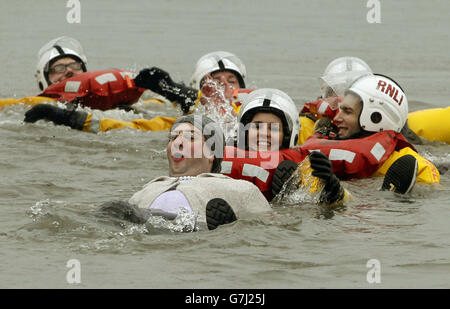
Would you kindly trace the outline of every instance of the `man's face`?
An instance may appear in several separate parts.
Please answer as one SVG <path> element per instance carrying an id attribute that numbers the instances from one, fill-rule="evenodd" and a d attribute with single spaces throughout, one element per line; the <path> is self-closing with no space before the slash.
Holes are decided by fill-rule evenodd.
<path id="1" fill-rule="evenodd" d="M 232 103 L 233 95 L 233 91 L 240 89 L 239 81 L 236 75 L 229 71 L 224 71 L 220 72 L 215 72 L 211 74 L 207 74 L 204 79 L 201 89 L 202 95 L 200 99 L 200 103 L 208 108 L 213 108 L 218 111 L 222 114 L 226 114 L 226 109 L 222 106 L 227 105 Z M 220 91 L 217 91 L 219 87 Z M 231 112 L 234 113 L 234 110 Z"/>
<path id="2" fill-rule="evenodd" d="M 229 71 L 223 71 L 219 72 L 215 72 L 211 74 L 212 79 L 213 79 L 226 86 L 226 88 L 239 89 L 240 89 L 239 81 L 235 74 Z"/>
<path id="3" fill-rule="evenodd" d="M 334 117 L 334 122 L 338 129 L 337 135 L 341 138 L 347 138 L 354 134 L 359 132 L 361 129 L 359 125 L 359 117 L 362 109 L 362 105 L 361 101 L 359 97 L 352 94 L 347 94 L 344 98 L 339 108 L 339 113 Z"/>
<path id="4" fill-rule="evenodd" d="M 248 140 L 249 150 L 260 151 L 272 151 L 279 150 L 284 136 L 282 120 L 277 116 L 271 113 L 257 113 L 253 118 L 250 124 L 248 135 Z"/>
<path id="5" fill-rule="evenodd" d="M 49 69 L 49 76 L 48 74 L 50 84 L 54 84 L 62 81 L 73 76 L 83 73 L 81 63 L 69 57 L 65 57 L 57 60 L 53 63 Z"/>
<path id="6" fill-rule="evenodd" d="M 167 155 L 169 163 L 169 176 L 175 177 L 186 176 L 196 176 L 202 173 L 207 173 L 211 172 L 213 162 L 214 158 L 205 143 L 204 138 L 201 131 L 189 123 L 181 123 L 171 130 L 169 134 L 169 142 L 167 146 Z"/>

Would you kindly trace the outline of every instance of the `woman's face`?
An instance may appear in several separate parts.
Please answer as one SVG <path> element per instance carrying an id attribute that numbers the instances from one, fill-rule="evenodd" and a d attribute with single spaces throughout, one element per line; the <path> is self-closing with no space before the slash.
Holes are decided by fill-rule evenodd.
<path id="1" fill-rule="evenodd" d="M 263 113 L 256 113 L 250 124 L 248 135 L 248 141 L 249 150 L 260 151 L 270 151 L 279 150 L 281 146 L 284 137 L 283 126 L 282 120 L 274 114 L 261 112 Z"/>

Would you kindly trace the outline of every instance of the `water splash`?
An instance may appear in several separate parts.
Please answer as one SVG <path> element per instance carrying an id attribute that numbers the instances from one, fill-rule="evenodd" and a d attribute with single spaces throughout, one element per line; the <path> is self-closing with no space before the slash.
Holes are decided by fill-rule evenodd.
<path id="1" fill-rule="evenodd" d="M 174 232 L 194 232 L 199 230 L 197 222 L 199 221 L 200 217 L 193 212 L 187 210 L 183 208 L 181 208 L 176 218 L 172 220 L 167 220 L 160 216 L 151 216 L 147 221 L 146 225 L 150 225 L 150 227 L 155 228 L 167 229 Z"/>
<path id="2" fill-rule="evenodd" d="M 305 158 L 299 165 L 288 180 L 284 184 L 281 190 L 273 200 L 273 204 L 280 204 L 288 206 L 298 206 L 303 203 L 319 203 L 319 199 L 324 186 L 324 181 L 312 175 L 312 170 L 310 164 L 309 158 Z"/>
<path id="3" fill-rule="evenodd" d="M 38 218 L 43 215 L 45 215 L 44 208 L 47 208 L 50 204 L 50 200 L 48 199 L 45 200 L 36 202 L 36 204 L 30 207 L 29 211 L 28 212 L 29 215 L 33 220 L 34 221 Z"/>
<path id="4" fill-rule="evenodd" d="M 197 108 L 197 112 L 210 118 L 220 125 L 221 128 L 224 133 L 226 140 L 234 138 L 236 135 L 238 124 L 236 118 L 236 114 L 233 107 L 225 96 L 225 87 L 217 81 L 212 80 L 207 82 L 208 90 L 208 96 L 203 95 L 201 99 L 203 104 L 199 104 Z"/>

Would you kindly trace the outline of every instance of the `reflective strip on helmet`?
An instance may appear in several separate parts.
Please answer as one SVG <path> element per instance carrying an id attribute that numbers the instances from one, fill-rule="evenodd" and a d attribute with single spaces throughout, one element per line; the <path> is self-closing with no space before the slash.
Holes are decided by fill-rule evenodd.
<path id="1" fill-rule="evenodd" d="M 268 178 L 269 174 L 269 172 L 261 167 L 254 165 L 248 164 L 244 164 L 244 166 L 242 172 L 242 176 L 255 177 L 262 181 L 262 182 L 266 182 Z"/>
<path id="2" fill-rule="evenodd" d="M 355 153 L 350 151 L 339 149 L 331 149 L 329 155 L 329 159 L 330 161 L 335 160 L 344 160 L 350 163 L 352 163 L 356 155 Z"/>
<path id="3" fill-rule="evenodd" d="M 78 92 L 79 88 L 81 84 L 81 82 L 79 81 L 67 81 L 65 85 L 64 91 L 67 92 L 71 92 L 75 93 Z"/>
<path id="4" fill-rule="evenodd" d="M 385 148 L 379 143 L 377 142 L 371 150 L 371 154 L 378 160 L 376 161 L 380 161 L 380 160 L 386 152 Z"/>
<path id="5" fill-rule="evenodd" d="M 95 78 L 95 79 L 98 83 L 102 85 L 108 82 L 112 82 L 117 81 L 117 80 L 114 74 L 110 73 L 105 73 Z"/>
<path id="6" fill-rule="evenodd" d="M 318 113 L 322 115 L 324 114 L 326 110 L 329 106 L 328 102 L 324 101 L 323 100 L 318 110 Z"/>
<path id="7" fill-rule="evenodd" d="M 222 161 L 221 164 L 221 171 L 219 171 L 223 174 L 231 174 L 232 166 L 233 162 L 226 161 Z"/>

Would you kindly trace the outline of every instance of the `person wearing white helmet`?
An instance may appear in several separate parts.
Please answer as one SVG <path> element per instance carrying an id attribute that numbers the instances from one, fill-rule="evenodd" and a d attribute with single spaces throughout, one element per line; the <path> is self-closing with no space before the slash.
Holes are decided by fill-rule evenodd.
<path id="1" fill-rule="evenodd" d="M 378 75 L 362 77 L 357 80 L 346 90 L 344 99 L 340 106 L 338 114 L 335 116 L 334 121 L 338 129 L 337 134 L 340 139 L 346 139 L 358 136 L 370 134 L 369 132 L 379 132 L 387 130 L 391 130 L 399 133 L 407 121 L 408 111 L 408 102 L 402 88 L 390 78 L 377 74 Z"/>
<path id="2" fill-rule="evenodd" d="M 141 70 L 134 79 L 134 84 L 138 87 L 151 90 L 163 96 L 169 100 L 180 105 L 183 114 L 190 114 L 200 101 L 204 103 L 205 98 L 216 103 L 225 97 L 231 102 L 232 98 L 237 97 L 236 91 L 245 86 L 246 67 L 238 57 L 228 52 L 219 51 L 207 54 L 199 59 L 195 68 L 191 81 L 192 88 L 173 81 L 168 73 L 157 67 Z M 66 125 L 76 129 L 94 133 L 127 127 L 141 130 L 152 131 L 169 130 L 176 118 L 172 117 L 156 117 L 152 119 L 138 119 L 131 121 L 124 121 L 116 119 L 98 118 L 93 114 L 82 111 L 67 111 L 58 107 L 40 104 L 28 111 L 25 118 L 25 122 L 34 122 L 41 119 L 49 120 L 59 125 Z M 218 86 L 223 86 L 223 96 L 216 91 Z M 235 110 L 234 115 L 238 111 L 239 105 L 232 104 Z M 50 42 L 47 46 L 53 46 Z M 203 88 L 200 92 L 198 87 Z"/>
<path id="3" fill-rule="evenodd" d="M 174 220 L 178 216 L 185 215 L 183 231 L 196 231 L 202 228 L 202 223 L 206 223 L 208 229 L 212 230 L 221 225 L 229 223 L 245 217 L 249 213 L 257 214 L 271 211 L 270 205 L 258 189 L 252 184 L 246 181 L 233 179 L 220 174 L 224 143 L 224 135 L 219 125 L 209 118 L 201 115 L 186 115 L 177 119 L 170 131 L 166 151 L 169 164 L 169 176 L 157 177 L 148 183 L 127 201 L 115 201 L 102 204 L 100 212 L 137 223 L 152 223 L 151 217 L 160 216 L 168 220 Z"/>
<path id="4" fill-rule="evenodd" d="M 328 156 L 333 164 L 333 169 L 340 179 L 359 178 L 386 175 L 389 167 L 398 159 L 405 156 L 402 160 L 406 165 L 406 185 L 402 187 L 398 182 L 393 190 L 402 193 L 406 193 L 412 188 L 411 183 L 415 182 L 417 170 L 417 179 L 422 182 L 429 183 L 439 183 L 440 176 L 438 171 L 433 164 L 419 155 L 416 150 L 405 138 L 401 133 L 408 117 L 408 101 L 401 87 L 389 77 L 377 74 L 363 76 L 354 81 L 347 90 L 338 112 L 333 120 L 337 132 L 324 131 L 317 133 L 302 145 L 302 149 L 313 150 L 319 150 Z"/>
<path id="5" fill-rule="evenodd" d="M 245 79 L 247 74 L 245 64 L 235 55 L 225 51 L 217 51 L 206 54 L 197 61 L 194 72 L 190 81 L 190 86 L 200 90 L 206 78 L 209 74 L 214 79 L 221 80 L 222 75 L 227 82 L 235 88 L 246 88 Z M 229 73 L 227 74 L 219 74 L 221 73 Z"/>
<path id="6" fill-rule="evenodd" d="M 323 75 L 319 79 L 320 88 L 322 93 L 322 98 L 324 99 L 339 96 L 343 96 L 348 87 L 357 79 L 362 76 L 373 74 L 372 70 L 366 62 L 359 58 L 355 57 L 339 57 L 330 62 L 326 68 Z"/>
<path id="7" fill-rule="evenodd" d="M 327 158 L 319 153 L 314 153 L 308 156 L 308 153 L 296 147 L 300 125 L 296 105 L 287 94 L 277 89 L 264 88 L 255 90 L 249 94 L 243 103 L 238 116 L 239 124 L 237 146 L 227 146 L 222 164 L 222 173 L 236 179 L 242 179 L 252 182 L 259 188 L 266 198 L 270 201 L 279 193 L 284 183 L 297 168 L 298 164 L 307 157 L 311 160 L 312 175 L 323 179 L 325 183 L 325 189 L 321 192 L 320 202 L 329 205 L 345 201 L 347 195 L 345 190 L 341 187 L 340 182 L 331 170 L 331 164 Z"/>
<path id="8" fill-rule="evenodd" d="M 318 127 L 331 127 L 331 121 L 338 111 L 338 105 L 342 100 L 345 91 L 352 82 L 361 76 L 373 74 L 371 69 L 368 64 L 361 59 L 356 57 L 339 57 L 330 62 L 327 66 L 323 74 L 319 79 L 319 84 L 321 92 L 321 96 L 315 101 L 305 103 L 303 108 L 300 113 L 300 117 L 302 124 L 302 130 L 299 137 L 299 144 L 303 144 L 309 136 L 311 136 Z"/>
<path id="9" fill-rule="evenodd" d="M 38 62 L 35 76 L 37 80 L 38 86 L 41 91 L 45 90 L 50 85 L 56 83 L 73 76 L 87 71 L 87 58 L 80 43 L 76 39 L 64 36 L 62 36 L 52 40 L 44 45 L 38 52 Z"/>
<path id="10" fill-rule="evenodd" d="M 374 74 L 369 65 L 363 60 L 359 58 L 346 56 L 337 58 L 330 62 L 326 68 L 323 74 L 319 79 L 319 83 L 322 95 L 319 100 L 310 103 L 306 103 L 300 115 L 308 116 L 315 121 L 320 120 L 315 123 L 315 128 L 326 127 L 331 127 L 331 121 L 338 112 L 338 105 L 342 100 L 348 87 L 357 79 L 363 76 L 368 76 Z M 402 134 L 407 138 L 409 142 L 416 144 L 420 144 L 421 142 L 417 135 L 409 129 L 407 121 L 402 129 Z M 304 127 L 308 126 L 305 123 Z"/>
<path id="11" fill-rule="evenodd" d="M 297 145 L 298 133 L 300 129 L 300 124 L 297 107 L 290 97 L 282 91 L 277 89 L 263 88 L 251 92 L 241 107 L 238 117 L 238 121 L 240 125 L 238 132 L 238 147 L 250 150 L 258 151 L 277 150 L 292 148 Z"/>
<path id="12" fill-rule="evenodd" d="M 246 68 L 242 61 L 235 55 L 231 53 L 223 51 L 217 51 L 202 56 L 197 62 L 188 87 L 181 83 L 177 83 L 173 81 L 168 73 L 161 69 L 156 67 L 141 70 L 135 80 L 136 85 L 142 88 L 148 89 L 163 96 L 169 100 L 180 105 L 183 113 L 188 114 L 199 103 L 206 104 L 212 101 L 216 102 L 219 101 L 228 100 L 230 105 L 235 90 L 245 88 Z M 218 95 L 217 90 L 218 86 L 223 88 L 222 93 Z M 208 81 L 213 82 L 213 84 L 206 82 Z"/>

